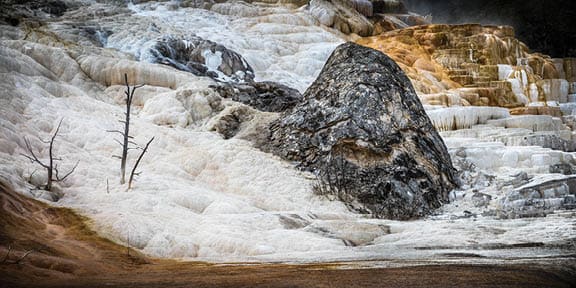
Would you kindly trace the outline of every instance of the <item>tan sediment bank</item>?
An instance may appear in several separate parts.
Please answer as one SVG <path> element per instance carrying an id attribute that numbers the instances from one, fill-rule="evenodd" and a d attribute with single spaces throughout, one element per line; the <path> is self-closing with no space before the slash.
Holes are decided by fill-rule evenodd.
<path id="1" fill-rule="evenodd" d="M 5 185 L 0 185 L 0 260 L 4 260 L 0 265 L 0 287 L 238 287 L 572 287 L 576 284 L 574 276 L 561 265 L 550 267 L 536 264 L 508 265 L 473 265 L 465 264 L 433 265 L 393 268 L 348 268 L 355 266 L 340 263 L 292 265 L 286 264 L 240 264 L 224 265 L 151 259 L 100 237 L 86 226 L 87 219 L 79 216 L 69 209 L 52 207 L 14 192 Z M 15 264 L 23 255 L 30 250 L 35 250 Z M 562 263 L 569 263 L 570 259 L 557 259 Z M 4 261 L 9 248 L 10 256 Z"/>

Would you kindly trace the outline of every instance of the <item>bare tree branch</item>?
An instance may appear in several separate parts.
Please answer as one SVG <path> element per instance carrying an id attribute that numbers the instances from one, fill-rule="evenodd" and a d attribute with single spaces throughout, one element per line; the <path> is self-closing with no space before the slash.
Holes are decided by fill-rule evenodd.
<path id="1" fill-rule="evenodd" d="M 48 170 L 46 190 L 51 191 L 53 178 L 52 176 L 54 171 L 53 167 L 54 163 L 53 150 L 54 141 L 60 129 L 63 119 L 62 117 L 57 127 L 55 132 L 51 138 L 50 144 L 49 147 L 49 166 Z"/>
<path id="2" fill-rule="evenodd" d="M 58 174 L 58 170 L 56 170 L 56 178 L 55 180 L 59 182 L 63 181 L 74 172 L 78 165 L 80 161 L 77 161 L 73 168 L 65 175 L 61 178 L 60 178 Z"/>
<path id="3" fill-rule="evenodd" d="M 61 125 L 63 121 L 64 118 L 62 118 L 59 122 L 59 123 L 55 132 L 52 137 L 50 142 L 53 143 L 61 127 Z"/>
<path id="4" fill-rule="evenodd" d="M 28 182 L 30 183 L 32 182 L 32 178 L 34 174 L 39 170 L 35 169 L 29 176 L 28 178 Z"/>
<path id="5" fill-rule="evenodd" d="M 106 132 L 113 133 L 118 133 L 124 136 L 124 132 L 117 130 L 106 130 Z"/>
<path id="6" fill-rule="evenodd" d="M 24 137 L 25 145 L 26 145 L 26 149 L 31 156 L 23 154 L 20 154 L 23 156 L 27 158 L 32 162 L 36 162 L 37 163 L 48 170 L 49 166 L 40 161 L 34 152 L 29 141 L 26 137 Z"/>
<path id="7" fill-rule="evenodd" d="M 30 160 L 31 162 L 36 163 L 46 169 L 47 175 L 47 180 L 46 185 L 44 189 L 48 191 L 52 191 L 52 183 L 62 181 L 68 177 L 74 171 L 78 164 L 77 162 L 72 171 L 67 173 L 64 177 L 60 178 L 58 174 L 58 165 L 54 162 L 63 160 L 62 159 L 54 156 L 53 149 L 54 151 L 54 143 L 57 136 L 60 130 L 63 121 L 63 117 L 59 122 L 57 126 L 55 131 L 51 137 L 49 142 L 47 141 L 41 141 L 44 143 L 49 143 L 48 160 L 48 164 L 46 164 L 40 160 L 32 148 L 32 146 L 27 138 L 24 137 L 25 146 L 27 151 L 29 155 L 20 154 Z"/>
<path id="8" fill-rule="evenodd" d="M 32 162 L 36 162 L 43 166 L 41 162 L 36 161 L 33 157 L 27 156 L 29 155 L 23 154 L 21 153 L 20 155 L 25 157 L 27 158 Z"/>
<path id="9" fill-rule="evenodd" d="M 128 188 L 129 190 L 131 187 L 131 186 L 135 172 L 140 162 L 147 150 L 149 146 L 154 139 L 154 137 L 152 137 L 148 142 L 142 151 L 137 160 L 133 168 L 129 179 Z"/>

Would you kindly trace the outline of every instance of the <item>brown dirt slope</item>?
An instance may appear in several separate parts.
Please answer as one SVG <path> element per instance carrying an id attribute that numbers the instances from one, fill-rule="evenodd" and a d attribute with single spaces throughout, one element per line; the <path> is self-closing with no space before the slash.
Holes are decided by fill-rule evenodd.
<path id="1" fill-rule="evenodd" d="M 87 220 L 68 209 L 52 207 L 14 192 L 0 182 L 0 288 L 15 287 L 576 287 L 576 278 L 558 269 L 544 268 L 537 266 L 450 265 L 379 269 L 338 269 L 338 264 L 314 265 L 217 265 L 149 259 L 132 251 L 129 256 L 126 248 L 101 238 L 86 225 Z M 18 261 L 27 252 L 32 250 L 26 257 Z M 6 257 L 9 249 L 11 254 Z"/>
<path id="2" fill-rule="evenodd" d="M 86 226 L 87 219 L 79 216 L 69 209 L 53 207 L 17 193 L 0 183 L 0 263 L 0 283 L 23 283 L 34 282 L 38 279 L 68 279 L 90 275 L 97 271 L 101 273 L 110 273 L 123 268 L 130 268 L 136 263 L 145 263 L 142 257 L 128 257 L 125 248 L 100 237 Z M 24 258 L 16 263 L 26 252 L 31 252 Z"/>

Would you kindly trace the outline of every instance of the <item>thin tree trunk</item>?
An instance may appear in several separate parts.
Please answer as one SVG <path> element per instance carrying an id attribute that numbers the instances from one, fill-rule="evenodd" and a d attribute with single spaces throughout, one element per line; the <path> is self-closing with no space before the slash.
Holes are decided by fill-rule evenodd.
<path id="1" fill-rule="evenodd" d="M 126 95 L 126 111 L 125 120 L 124 125 L 125 123 L 123 138 L 123 147 L 121 159 L 121 184 L 125 184 L 125 177 L 127 157 L 129 141 L 129 136 L 130 114 L 133 92 L 130 91 L 130 87 L 128 81 L 127 74 L 125 74 L 125 83 L 127 88 Z"/>
<path id="2" fill-rule="evenodd" d="M 53 144 L 52 146 L 53 141 L 51 141 L 49 148 L 49 167 L 47 170 L 47 182 L 45 190 L 50 191 L 51 191 L 52 187 L 53 171 L 53 159 L 52 150 Z"/>
<path id="3" fill-rule="evenodd" d="M 51 138 L 49 146 L 49 167 L 47 170 L 47 182 L 46 189 L 47 191 L 51 191 L 52 187 L 53 175 L 54 168 L 53 164 L 54 160 L 53 155 L 53 144 L 61 126 L 63 119 L 64 118 L 62 118 L 59 123 L 55 132 Z"/>

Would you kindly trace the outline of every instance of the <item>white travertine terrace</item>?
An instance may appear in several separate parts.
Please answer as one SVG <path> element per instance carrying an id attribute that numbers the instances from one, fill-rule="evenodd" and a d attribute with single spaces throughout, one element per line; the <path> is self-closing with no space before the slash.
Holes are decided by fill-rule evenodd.
<path id="1" fill-rule="evenodd" d="M 254 69 L 257 80 L 276 81 L 304 91 L 315 78 L 333 49 L 350 37 L 327 26 L 330 17 L 293 5 L 225 3 L 214 5 L 211 10 L 172 7 L 170 3 L 151 2 L 132 6 L 119 14 L 94 18 L 95 13 L 112 7 L 87 1 L 85 6 L 45 25 L 27 31 L 1 26 L 0 38 L 0 179 L 26 195 L 69 207 L 90 218 L 94 229 L 102 235 L 156 257 L 223 262 L 246 261 L 323 261 L 387 259 L 429 259 L 440 257 L 435 249 L 416 250 L 415 247 L 444 247 L 458 251 L 531 242 L 556 243 L 576 238 L 574 214 L 561 211 L 538 218 L 517 218 L 510 214 L 524 197 L 519 189 L 571 177 L 550 172 L 553 165 L 576 165 L 574 153 L 533 146 L 519 146 L 526 135 L 553 133 L 563 139 L 574 141 L 574 132 L 556 117 L 510 116 L 507 109 L 495 107 L 428 107 L 432 122 L 441 131 L 453 158 L 475 164 L 476 170 L 467 172 L 474 180 L 453 193 L 453 202 L 446 205 L 434 217 L 406 222 L 373 219 L 348 211 L 344 204 L 313 195 L 314 175 L 296 171 L 292 165 L 253 147 L 249 140 L 225 139 L 208 129 L 213 118 L 244 105 L 223 98 L 210 87 L 215 81 L 161 65 L 147 62 L 148 50 L 157 38 L 169 34 L 182 35 L 195 34 L 223 45 L 241 54 Z M 123 113 L 123 73 L 127 73 L 131 83 L 147 85 L 137 90 L 131 131 L 138 143 L 156 137 L 141 165 L 142 172 L 129 192 L 118 183 L 119 160 L 112 158 L 120 149 L 107 129 L 117 129 Z M 80 160 L 77 171 L 53 193 L 34 189 L 33 184 L 42 184 L 44 173 L 21 156 L 25 151 L 24 136 L 44 156 L 46 147 L 38 140 L 49 138 L 61 118 L 63 122 L 55 152 L 64 168 Z M 71 24 L 81 22 L 112 32 L 103 47 L 89 46 L 90 41 L 70 31 Z M 532 86 L 524 81 L 523 70 L 503 65 L 498 75 L 523 92 L 528 102 L 533 103 Z M 536 257 L 565 253 L 544 249 L 517 252 L 485 249 L 473 253 L 495 258 Z M 567 92 L 573 82 L 551 81 L 549 95 L 558 93 L 558 103 L 574 102 Z M 568 187 L 559 185 L 549 196 L 549 207 L 573 193 Z M 245 108 L 256 122 L 276 116 Z M 493 198 L 485 205 L 476 205 L 475 193 L 482 193 Z M 265 133 L 257 124 L 251 123 L 251 133 Z M 469 218 L 464 210 L 476 215 Z"/>

